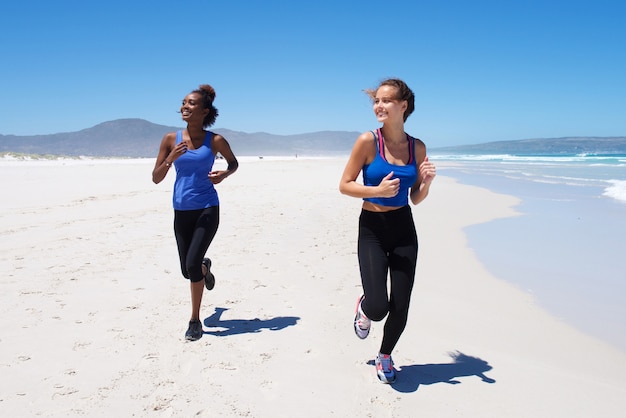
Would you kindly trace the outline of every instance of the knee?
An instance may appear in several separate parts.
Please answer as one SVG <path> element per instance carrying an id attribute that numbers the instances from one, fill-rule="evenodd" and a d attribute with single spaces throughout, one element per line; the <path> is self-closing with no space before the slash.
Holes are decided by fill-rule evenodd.
<path id="1" fill-rule="evenodd" d="M 368 315 L 368 318 L 372 320 L 373 321 L 379 321 L 383 320 L 386 316 L 388 312 L 389 311 L 383 310 L 377 310 L 379 311 L 374 311 L 374 314 L 372 315 Z"/>
<path id="2" fill-rule="evenodd" d="M 201 263 L 200 264 L 194 263 L 188 263 L 186 267 L 186 272 L 183 273 L 187 279 L 188 279 L 192 282 L 198 282 L 203 280 L 202 270 Z"/>
<path id="3" fill-rule="evenodd" d="M 398 301 L 394 301 L 390 302 L 389 311 L 390 314 L 392 314 L 397 317 L 402 318 L 407 318 L 408 316 L 409 304 L 409 300 L 407 299 L 406 301 L 402 301 L 402 303 L 398 303 Z"/>
<path id="4" fill-rule="evenodd" d="M 385 318 L 389 311 L 389 306 L 388 302 L 382 303 L 366 303 L 366 307 L 363 307 L 363 311 L 368 318 L 373 321 L 380 321 Z"/>

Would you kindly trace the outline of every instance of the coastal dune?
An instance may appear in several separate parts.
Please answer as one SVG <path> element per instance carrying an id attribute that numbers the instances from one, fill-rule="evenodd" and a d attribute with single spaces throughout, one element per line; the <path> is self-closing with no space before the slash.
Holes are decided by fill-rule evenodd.
<path id="1" fill-rule="evenodd" d="M 501 195 L 438 175 L 427 200 L 413 209 L 420 245 L 416 279 L 409 322 L 393 356 L 399 379 L 394 385 L 379 384 L 372 364 L 382 336 L 382 323 L 374 323 L 369 338 L 358 341 L 352 328 L 354 305 L 361 291 L 355 247 L 360 201 L 339 194 L 338 184 L 345 160 L 340 158 L 300 159 L 242 159 L 239 171 L 217 186 L 221 203 L 221 225 L 209 252 L 216 278 L 215 290 L 205 293 L 201 315 L 206 333 L 197 343 L 183 340 L 190 312 L 189 285 L 180 274 L 172 223 L 171 196 L 174 172 L 157 186 L 150 181 L 154 160 L 0 161 L 5 198 L 0 203 L 0 325 L 0 416 L 87 416 L 410 417 L 414 416 L 521 417 L 619 417 L 626 408 L 626 353 L 581 332 L 540 308 L 531 295 L 493 276 L 478 262 L 462 228 L 504 217 L 519 216 L 516 197 Z"/>

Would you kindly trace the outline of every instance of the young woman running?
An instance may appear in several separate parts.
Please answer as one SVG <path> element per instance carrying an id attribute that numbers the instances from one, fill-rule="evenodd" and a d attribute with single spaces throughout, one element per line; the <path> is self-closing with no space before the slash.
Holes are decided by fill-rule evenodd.
<path id="1" fill-rule="evenodd" d="M 163 137 L 152 175 L 153 182 L 157 184 L 164 179 L 171 166 L 175 165 L 176 177 L 173 193 L 174 221 L 174 229 L 178 250 L 182 275 L 190 281 L 191 299 L 191 316 L 185 336 L 186 340 L 195 341 L 202 337 L 203 331 L 200 315 L 200 310 L 204 287 L 211 291 L 216 281 L 210 270 L 211 260 L 204 257 L 217 231 L 219 220 L 219 200 L 215 186 L 238 169 L 238 162 L 225 138 L 205 129 L 214 124 L 219 111 L 214 107 L 215 91 L 210 85 L 201 85 L 198 89 L 191 92 L 184 98 L 180 110 L 183 119 L 187 124 L 187 129 L 168 133 Z M 217 153 L 222 155 L 228 164 L 226 170 L 213 172 L 213 164 Z"/>
<path id="2" fill-rule="evenodd" d="M 435 165 L 428 160 L 425 143 L 404 133 L 404 124 L 414 109 L 414 93 L 401 79 L 389 79 L 384 81 L 375 90 L 365 90 L 373 101 L 373 110 L 382 127 L 362 134 L 356 140 L 340 181 L 340 192 L 349 196 L 363 199 L 362 209 L 359 220 L 358 255 L 363 292 L 357 302 L 354 323 L 356 335 L 363 340 L 368 336 L 372 321 L 381 321 L 386 317 L 382 342 L 375 361 L 378 378 L 385 383 L 393 383 L 396 377 L 391 355 L 406 325 L 417 260 L 418 242 L 409 201 L 416 205 L 426 198 L 436 173 Z M 363 184 L 357 183 L 357 177 L 363 172 Z M 387 280 L 389 274 L 391 291 L 388 297 Z"/>

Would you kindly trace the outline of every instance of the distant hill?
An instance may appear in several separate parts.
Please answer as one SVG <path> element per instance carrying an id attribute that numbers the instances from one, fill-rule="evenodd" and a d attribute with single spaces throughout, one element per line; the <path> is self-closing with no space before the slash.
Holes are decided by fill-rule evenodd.
<path id="1" fill-rule="evenodd" d="M 178 127 L 159 125 L 141 119 L 120 119 L 102 123 L 90 128 L 75 132 L 28 136 L 0 135 L 0 153 L 10 153 L 64 156 L 118 157 L 156 157 L 161 139 L 165 133 L 182 129 Z M 275 135 L 267 133 L 247 133 L 222 129 L 213 129 L 227 139 L 236 155 L 243 156 L 273 156 L 306 155 L 310 156 L 325 155 L 348 155 L 359 132 L 327 131 L 293 135 Z"/>
<path id="2" fill-rule="evenodd" d="M 61 156 L 118 157 L 156 157 L 160 142 L 164 134 L 182 128 L 155 124 L 141 119 L 120 119 L 102 123 L 90 128 L 75 132 L 28 136 L 0 135 L 0 153 L 10 153 Z M 214 129 L 214 131 L 226 137 L 237 156 L 319 156 L 348 155 L 359 132 L 337 131 L 326 131 L 292 135 L 276 135 L 262 132 L 247 133 L 223 129 Z M 491 142 L 479 144 L 434 148 L 429 148 L 429 153 L 513 154 L 517 155 L 566 154 L 626 154 L 626 137 L 570 137 L 566 138 L 531 139 Z"/>
<path id="3" fill-rule="evenodd" d="M 526 139 L 520 140 L 491 142 L 479 144 L 436 148 L 430 148 L 430 152 L 443 153 L 486 154 L 536 155 L 581 154 L 626 154 L 626 137 L 566 137 L 562 138 Z"/>

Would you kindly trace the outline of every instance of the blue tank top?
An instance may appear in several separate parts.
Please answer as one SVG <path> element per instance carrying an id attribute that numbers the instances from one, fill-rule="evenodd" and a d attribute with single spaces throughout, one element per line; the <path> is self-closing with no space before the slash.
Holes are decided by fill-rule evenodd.
<path id="1" fill-rule="evenodd" d="M 384 146 L 383 137 L 380 128 L 374 134 L 377 151 L 375 158 L 371 163 L 364 166 L 362 170 L 363 174 L 363 183 L 367 186 L 378 186 L 384 177 L 392 171 L 394 172 L 392 179 L 399 178 L 400 182 L 399 190 L 396 196 L 391 198 L 383 198 L 381 197 L 369 198 L 362 199 L 378 205 L 385 206 L 400 207 L 408 205 L 408 197 L 410 188 L 414 185 L 418 177 L 414 149 L 414 139 L 407 134 L 410 158 L 407 165 L 395 165 L 387 162 L 384 153 Z"/>
<path id="2" fill-rule="evenodd" d="M 189 149 L 177 159 L 173 162 L 176 170 L 176 178 L 173 193 L 173 207 L 177 210 L 196 210 L 219 205 L 218 195 L 213 184 L 207 176 L 212 169 L 215 158 L 210 145 L 213 133 L 207 131 L 202 146 L 195 150 Z M 182 131 L 178 131 L 176 135 L 176 145 L 182 141 Z"/>

